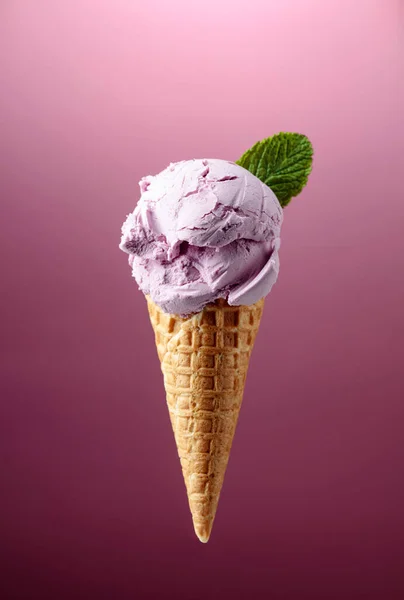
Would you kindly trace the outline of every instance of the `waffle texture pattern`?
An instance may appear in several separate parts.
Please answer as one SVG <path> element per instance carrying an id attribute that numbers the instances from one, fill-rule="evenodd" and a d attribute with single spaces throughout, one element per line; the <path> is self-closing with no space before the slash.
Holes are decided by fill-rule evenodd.
<path id="1" fill-rule="evenodd" d="M 147 296 L 149 316 L 155 333 L 155 340 L 163 374 L 168 407 L 186 487 L 196 535 L 203 543 L 208 541 L 214 520 L 243 396 L 245 382 L 250 358 L 263 311 L 264 299 L 250 306 L 231 306 L 224 300 L 219 300 L 192 316 L 185 318 L 165 313 Z"/>

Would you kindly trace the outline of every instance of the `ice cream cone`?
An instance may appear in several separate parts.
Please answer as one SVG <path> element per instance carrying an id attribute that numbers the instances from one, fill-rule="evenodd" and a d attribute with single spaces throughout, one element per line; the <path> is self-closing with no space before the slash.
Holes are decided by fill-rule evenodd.
<path id="1" fill-rule="evenodd" d="M 163 373 L 168 407 L 184 478 L 195 532 L 201 542 L 207 542 L 210 536 L 239 414 L 250 357 L 262 315 L 264 298 L 250 306 L 231 306 L 223 299 L 207 306 L 199 313 L 186 318 L 165 313 L 147 296 L 150 319 L 154 330 L 157 349 Z"/>

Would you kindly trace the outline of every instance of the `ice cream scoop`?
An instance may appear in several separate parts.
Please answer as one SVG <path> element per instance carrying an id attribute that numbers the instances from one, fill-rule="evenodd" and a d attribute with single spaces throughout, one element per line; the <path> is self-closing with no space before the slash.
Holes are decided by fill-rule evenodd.
<path id="1" fill-rule="evenodd" d="M 129 214 L 122 228 L 121 249 L 128 253 L 133 275 L 143 293 L 148 296 L 165 312 L 184 316 L 199 312 L 207 305 L 220 298 L 226 299 L 229 305 L 251 305 L 268 294 L 278 276 L 279 262 L 280 231 L 283 215 L 281 205 L 272 190 L 248 170 L 232 162 L 216 159 L 194 159 L 171 164 L 157 175 L 144 177 L 140 182 L 141 196 L 133 213 Z"/>

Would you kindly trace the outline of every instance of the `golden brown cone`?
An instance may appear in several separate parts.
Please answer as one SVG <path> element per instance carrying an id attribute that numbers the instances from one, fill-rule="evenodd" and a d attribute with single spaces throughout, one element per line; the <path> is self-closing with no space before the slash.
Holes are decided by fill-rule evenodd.
<path id="1" fill-rule="evenodd" d="M 157 349 L 163 373 L 168 407 L 186 487 L 196 535 L 203 542 L 207 542 L 210 536 L 243 396 L 245 381 L 251 354 L 263 311 L 264 299 L 251 306 L 229 306 L 225 300 L 220 300 L 204 308 L 200 313 L 184 318 L 165 313 L 147 296 L 150 319 L 154 330 Z"/>

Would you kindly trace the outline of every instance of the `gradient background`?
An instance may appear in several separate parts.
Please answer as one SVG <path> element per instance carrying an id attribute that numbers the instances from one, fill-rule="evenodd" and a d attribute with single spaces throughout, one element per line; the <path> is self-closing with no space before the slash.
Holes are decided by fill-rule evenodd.
<path id="1" fill-rule="evenodd" d="M 0 544 L 1 548 L 1 599 L 178 599 L 404 599 L 404 535 L 403 348 L 404 263 L 403 138 L 403 3 L 398 0 L 214 0 L 194 1 L 77 0 L 2 0 L 0 8 L 1 79 L 1 169 L 2 351 Z M 144 300 L 131 276 L 125 255 L 118 250 L 121 223 L 137 202 L 139 177 L 162 170 L 170 161 L 195 157 L 237 158 L 256 140 L 281 130 L 305 132 L 316 148 L 314 171 L 304 192 L 285 211 L 279 280 L 268 301 L 249 376 L 245 400 L 211 541 L 203 546 L 194 536 L 167 411 L 160 371 Z"/>

